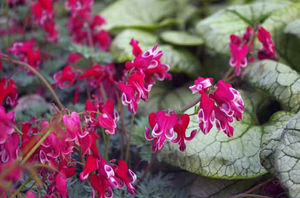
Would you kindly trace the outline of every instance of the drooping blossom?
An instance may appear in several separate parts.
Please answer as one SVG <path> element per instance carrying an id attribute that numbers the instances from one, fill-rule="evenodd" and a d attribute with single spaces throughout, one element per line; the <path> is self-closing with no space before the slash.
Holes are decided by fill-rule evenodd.
<path id="1" fill-rule="evenodd" d="M 37 0 L 36 2 L 32 4 L 31 10 L 35 19 L 40 26 L 45 30 L 47 39 L 53 42 L 57 42 L 57 41 L 59 34 L 58 30 L 56 28 L 55 20 L 54 20 L 53 1 L 51 0 Z"/>
<path id="2" fill-rule="evenodd" d="M 89 155 L 87 158 L 87 160 L 85 166 L 83 170 L 80 174 L 80 179 L 83 180 L 87 179 L 90 173 L 97 170 L 99 166 L 98 162 L 98 158 L 93 157 L 95 156 Z"/>
<path id="3" fill-rule="evenodd" d="M 117 165 L 112 162 L 116 160 L 111 160 L 109 164 L 107 161 L 102 158 L 96 158 L 92 156 L 88 156 L 85 168 L 80 174 L 80 179 L 84 180 L 88 178 L 89 174 L 91 174 L 90 178 L 90 182 L 92 186 L 97 192 L 99 198 L 104 198 L 113 197 L 113 188 L 124 188 L 126 185 L 128 193 L 135 194 L 135 189 L 133 185 L 136 179 L 135 173 L 129 169 L 125 161 L 120 160 Z"/>
<path id="4" fill-rule="evenodd" d="M 17 158 L 19 153 L 20 153 L 19 144 L 19 137 L 17 133 L 12 133 L 14 134 L 9 135 L 6 140 L 7 141 L 2 144 L 0 144 L 0 162 L 5 163 L 9 162 L 7 161 L 12 161 L 16 159 Z"/>
<path id="5" fill-rule="evenodd" d="M 15 122 L 14 117 L 14 113 L 13 111 L 8 113 L 5 112 L 5 108 L 1 106 L 0 107 L 0 132 L 1 130 L 0 137 L 0 144 L 2 144 L 6 142 L 9 137 L 9 135 L 13 133 L 14 132 Z"/>
<path id="6" fill-rule="evenodd" d="M 192 92 L 192 94 L 198 93 L 202 93 L 207 91 L 207 89 L 211 87 L 213 80 L 212 78 L 208 78 L 198 77 L 199 78 L 194 81 L 194 85 L 190 86 L 189 88 Z"/>
<path id="7" fill-rule="evenodd" d="M 231 86 L 232 85 L 222 80 L 219 80 L 213 89 L 208 87 L 210 89 L 204 90 L 206 91 L 198 92 L 201 94 L 200 103 L 200 108 L 198 114 L 199 127 L 205 135 L 210 131 L 212 127 L 214 122 L 216 123 L 216 127 L 221 130 L 230 138 L 233 134 L 234 128 L 230 125 L 234 122 L 234 118 L 238 121 L 242 121 L 242 115 L 245 110 L 243 100 L 239 92 Z M 192 92 L 195 93 L 193 85 L 191 88 Z"/>
<path id="8" fill-rule="evenodd" d="M 107 100 L 106 104 L 100 106 L 100 114 L 98 118 L 99 125 L 105 129 L 105 133 L 108 134 L 116 134 L 117 122 L 119 120 L 119 116 L 116 110 L 114 110 L 114 103 L 111 99 Z"/>
<path id="9" fill-rule="evenodd" d="M 240 75 L 241 72 L 240 67 L 246 67 L 248 62 L 247 60 L 247 56 L 249 52 L 253 45 L 254 39 L 253 40 L 255 33 L 254 35 L 254 30 L 249 26 L 248 26 L 244 35 L 241 37 L 234 35 L 235 34 L 230 35 L 230 39 L 231 41 L 229 45 L 231 52 L 230 64 L 232 67 L 236 67 L 235 73 L 237 74 L 235 75 Z"/>
<path id="10" fill-rule="evenodd" d="M 38 69 L 39 66 L 41 62 L 41 54 L 39 49 L 35 49 L 35 42 L 32 40 L 25 42 L 15 42 L 12 47 L 8 49 L 8 52 L 13 54 L 22 61 L 28 63 L 28 64 L 36 69 Z"/>
<path id="11" fill-rule="evenodd" d="M 65 8 L 69 11 L 70 11 L 72 15 L 77 15 L 79 11 L 80 12 L 91 12 L 92 10 L 92 6 L 94 2 L 94 0 L 66 0 L 65 4 Z"/>
<path id="12" fill-rule="evenodd" d="M 275 46 L 273 41 L 271 37 L 271 34 L 264 28 L 260 26 L 258 30 L 258 34 L 257 35 L 258 39 L 262 44 L 263 48 L 262 49 L 258 51 L 258 58 L 259 60 L 268 59 L 276 60 L 277 59 L 275 55 Z"/>
<path id="13" fill-rule="evenodd" d="M 177 121 L 174 127 L 174 131 L 175 131 L 177 135 L 176 139 L 172 140 L 172 143 L 177 143 L 179 144 L 179 148 L 182 152 L 183 151 L 187 148 L 186 147 L 185 141 L 191 141 L 195 136 L 197 132 L 197 130 L 196 129 L 191 131 L 191 133 L 189 137 L 186 136 L 186 130 L 189 124 L 190 119 L 189 116 L 190 115 L 184 114 L 183 113 Z"/>
<path id="14" fill-rule="evenodd" d="M 55 83 L 52 85 L 56 86 L 58 85 L 61 89 L 65 89 L 73 86 L 76 81 L 77 74 L 73 69 L 72 67 L 68 65 L 69 66 L 64 67 L 64 69 L 54 74 L 54 77 Z"/>
<path id="15" fill-rule="evenodd" d="M 87 45 L 91 47 L 96 47 L 102 50 L 106 51 L 109 49 L 111 41 L 109 33 L 102 28 L 101 26 L 106 23 L 105 19 L 98 15 L 92 15 L 91 11 L 93 10 L 91 8 L 94 1 L 92 0 L 68 0 L 65 5 L 67 10 L 71 11 L 71 16 L 67 24 L 70 34 L 72 37 L 74 42 Z"/>
<path id="16" fill-rule="evenodd" d="M 133 48 L 132 52 L 135 56 L 134 60 L 125 63 L 126 70 L 124 75 L 128 77 L 120 82 L 119 83 L 119 88 L 122 93 L 122 104 L 128 106 L 128 109 L 130 112 L 135 114 L 137 110 L 137 106 L 141 99 L 147 102 L 148 98 L 148 94 L 151 90 L 154 83 L 154 79 L 161 81 L 165 79 L 171 79 L 171 74 L 168 73 L 169 69 L 169 66 L 165 64 L 160 62 L 160 58 L 162 57 L 163 53 L 162 51 L 157 51 L 157 44 L 150 50 L 143 52 L 139 46 L 138 42 L 133 38 L 130 43 Z"/>
<path id="17" fill-rule="evenodd" d="M 157 151 L 162 149 L 164 145 L 165 141 L 171 141 L 174 137 L 174 127 L 177 121 L 177 117 L 176 113 L 172 112 L 169 113 L 165 111 L 159 111 L 156 113 L 150 113 L 148 118 L 151 129 L 149 129 L 146 125 L 145 130 L 145 137 L 148 141 L 152 141 L 153 139 L 152 150 L 153 152 L 157 152 Z M 150 131 L 152 128 L 151 135 L 153 136 L 150 136 Z"/>
<path id="18" fill-rule="evenodd" d="M 82 55 L 78 53 L 70 53 L 68 57 L 68 64 L 73 64 L 80 60 L 82 57 Z"/>
<path id="19" fill-rule="evenodd" d="M 261 41 L 263 48 L 261 49 L 257 52 L 257 56 L 259 60 L 268 59 L 276 60 L 274 42 L 272 41 L 271 34 L 264 28 L 260 26 L 257 26 L 253 29 L 252 27 L 248 26 L 243 36 L 239 36 L 235 35 L 234 34 L 230 35 L 230 42 L 229 47 L 231 51 L 231 57 L 229 62 L 232 67 L 236 67 L 235 74 L 240 76 L 241 72 L 241 67 L 246 67 L 248 63 L 248 62 L 252 62 L 254 59 L 254 43 L 256 36 L 258 39 L 260 43 Z M 250 55 L 249 59 L 247 56 L 250 54 Z"/>
<path id="20" fill-rule="evenodd" d="M 129 169 L 127 163 L 125 161 L 121 160 L 119 161 L 118 162 L 118 166 L 113 166 L 116 177 L 118 177 L 127 188 L 127 191 L 131 194 L 133 195 L 136 194 L 135 187 L 133 185 L 136 179 L 136 176 L 134 172 Z M 121 186 L 123 186 L 122 184 Z"/>
<path id="21" fill-rule="evenodd" d="M 17 92 L 17 88 L 14 80 L 12 79 L 0 78 L 0 105 L 3 105 L 3 103 L 5 100 L 6 97 L 6 104 L 8 104 L 13 107 L 15 107 L 17 104 L 17 96 L 18 96 Z"/>

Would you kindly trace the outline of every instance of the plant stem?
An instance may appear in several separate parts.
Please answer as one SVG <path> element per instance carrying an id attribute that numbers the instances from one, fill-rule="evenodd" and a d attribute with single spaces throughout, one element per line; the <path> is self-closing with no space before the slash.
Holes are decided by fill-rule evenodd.
<path id="1" fill-rule="evenodd" d="M 153 154 L 151 159 L 146 168 L 142 176 L 138 182 L 137 185 L 138 185 L 146 178 L 147 174 L 155 161 L 159 151 L 157 151 L 157 152 Z"/>
<path id="2" fill-rule="evenodd" d="M 131 133 L 133 129 L 134 122 L 135 116 L 135 114 L 132 114 L 131 117 L 130 128 L 130 132 L 128 133 L 127 140 L 127 144 L 125 158 L 125 162 L 126 160 L 127 164 L 130 158 L 130 147 L 131 137 Z"/>
<path id="3" fill-rule="evenodd" d="M 181 113 L 183 113 L 187 110 L 194 106 L 200 101 L 200 97 L 196 99 L 191 103 L 187 105 L 180 110 Z"/>
<path id="4" fill-rule="evenodd" d="M 106 139 L 105 146 L 105 151 L 104 156 L 105 160 L 109 160 L 109 156 L 108 155 L 109 151 L 110 137 L 112 136 L 108 135 Z"/>
<path id="5" fill-rule="evenodd" d="M 18 187 L 18 188 L 14 193 L 14 194 L 9 197 L 12 198 L 13 198 L 17 196 L 21 191 L 31 180 L 32 179 L 30 175 L 22 184 L 22 185 Z"/>
<path id="6" fill-rule="evenodd" d="M 120 142 L 121 146 L 120 144 L 121 155 L 120 159 L 123 159 L 124 157 L 124 138 L 126 135 L 125 121 L 124 108 L 121 102 L 120 103 L 120 99 L 118 100 L 119 102 L 120 115 L 121 119 L 121 135 Z"/>
<path id="7" fill-rule="evenodd" d="M 275 178 L 270 178 L 261 183 L 257 185 L 242 193 L 234 196 L 231 198 L 238 198 L 247 196 L 250 197 L 250 194 L 248 193 L 251 193 L 265 185 L 273 180 Z M 265 198 L 267 197 L 265 196 L 264 196 Z M 261 198 L 263 198 L 262 196 Z M 268 196 L 267 198 L 269 198 Z"/>
<path id="8" fill-rule="evenodd" d="M 224 81 L 227 81 L 227 79 L 230 75 L 234 69 L 234 67 L 230 67 L 225 74 L 223 78 Z"/>
<path id="9" fill-rule="evenodd" d="M 41 80 L 41 81 L 50 92 L 55 100 L 60 109 L 62 110 L 64 107 L 56 94 L 49 83 L 38 71 L 28 64 L 27 63 L 11 59 L 7 55 L 1 54 L 1 60 L 11 63 L 20 65 L 29 70 Z"/>
<path id="10" fill-rule="evenodd" d="M 21 165 L 25 164 L 26 162 L 31 156 L 39 147 L 49 135 L 53 132 L 51 128 L 45 133 L 45 134 L 34 146 L 28 153 L 21 162 Z"/>

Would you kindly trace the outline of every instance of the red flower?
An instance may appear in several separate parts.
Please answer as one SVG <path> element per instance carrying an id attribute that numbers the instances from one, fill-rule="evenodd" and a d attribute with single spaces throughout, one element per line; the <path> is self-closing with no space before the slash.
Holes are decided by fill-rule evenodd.
<path id="1" fill-rule="evenodd" d="M 181 151 L 183 151 L 187 148 L 186 147 L 185 141 L 189 141 L 193 139 L 195 136 L 197 131 L 196 129 L 191 131 L 190 137 L 187 137 L 186 134 L 186 130 L 188 126 L 190 119 L 188 115 L 187 114 L 183 114 L 179 117 L 181 118 L 177 120 L 177 122 L 174 127 L 174 131 L 178 134 L 177 135 L 176 139 L 172 140 L 172 143 L 178 143 L 180 147 L 179 147 Z"/>
<path id="2" fill-rule="evenodd" d="M 97 170 L 99 167 L 98 163 L 98 159 L 94 157 L 91 155 L 90 154 L 87 158 L 86 164 L 84 169 L 80 174 L 80 179 L 83 180 L 87 179 L 90 173 Z"/>
<path id="3" fill-rule="evenodd" d="M 114 102 L 110 99 L 106 102 L 107 103 L 100 108 L 100 113 L 101 113 L 98 118 L 99 124 L 101 127 L 105 128 L 105 133 L 108 134 L 116 134 L 116 130 L 117 126 L 116 123 L 119 119 L 119 117 L 117 111 L 114 111 Z"/>
<path id="4" fill-rule="evenodd" d="M 70 87 L 73 86 L 76 80 L 76 76 L 77 76 L 75 72 L 71 66 L 66 66 L 62 71 L 58 71 L 55 75 L 54 73 L 54 79 L 55 81 L 54 86 L 58 86 L 57 85 L 62 89 L 65 89 Z"/>
<path id="5" fill-rule="evenodd" d="M 92 174 L 90 180 L 92 186 L 98 193 L 98 198 L 111 198 L 113 197 L 113 193 L 112 189 L 109 185 L 108 181 L 107 180 L 104 176 L 100 176 L 96 174 Z"/>
<path id="6" fill-rule="evenodd" d="M 230 64 L 233 68 L 235 65 L 236 69 L 235 71 L 236 75 L 240 75 L 241 71 L 240 72 L 240 67 L 246 67 L 247 65 L 247 57 L 249 50 L 249 49 L 246 43 L 244 45 L 240 47 L 240 46 L 232 44 L 230 44 L 230 47 L 232 55 L 230 59 Z"/>
<path id="7" fill-rule="evenodd" d="M 216 85 L 217 89 L 213 94 L 212 96 L 214 99 L 218 104 L 220 110 L 230 117 L 235 117 L 238 121 L 242 120 L 242 114 L 245 110 L 243 101 L 241 96 L 239 92 L 233 88 L 232 88 L 231 84 L 227 83 L 222 80 L 219 80 Z"/>
<path id="8" fill-rule="evenodd" d="M 130 42 L 130 46 L 131 45 L 133 49 L 132 50 L 132 54 L 135 56 L 141 55 L 143 52 L 139 46 L 139 42 L 137 41 L 133 38 L 132 39 Z"/>
<path id="9" fill-rule="evenodd" d="M 43 29 L 45 30 L 47 39 L 53 42 L 57 42 L 57 41 L 59 34 L 56 28 L 55 22 L 54 19 L 53 4 L 52 0 L 38 0 L 32 5 L 31 10 L 36 20 Z"/>
<path id="10" fill-rule="evenodd" d="M 230 34 L 230 39 L 231 41 L 229 45 L 231 52 L 230 64 L 232 67 L 236 67 L 236 72 L 235 70 L 236 75 L 240 75 L 241 71 L 240 72 L 240 67 L 246 67 L 247 65 L 247 56 L 251 48 L 253 47 L 254 39 L 255 34 L 253 29 L 249 26 L 248 26 L 246 30 L 246 31 L 242 37 L 237 36 L 232 34 L 231 36 Z"/>
<path id="11" fill-rule="evenodd" d="M 65 3 L 65 5 L 66 9 L 72 13 L 74 15 L 81 11 L 87 12 L 91 12 L 92 10 L 92 6 L 94 2 L 93 0 L 67 0 Z"/>
<path id="12" fill-rule="evenodd" d="M 13 133 L 15 125 L 14 116 L 14 112 L 12 112 L 6 113 L 4 107 L 0 106 L 0 132 L 1 130 L 0 137 L 0 144 L 2 144 L 6 142 L 9 137 L 9 135 Z"/>
<path id="13" fill-rule="evenodd" d="M 82 58 L 81 54 L 77 53 L 70 53 L 68 59 L 68 64 L 73 64 L 78 61 Z"/>
<path id="14" fill-rule="evenodd" d="M 192 94 L 198 93 L 202 93 L 207 91 L 207 89 L 211 87 L 213 80 L 212 78 L 206 78 L 198 77 L 198 79 L 194 81 L 194 85 L 190 86 L 189 88 L 192 92 Z"/>
<path id="15" fill-rule="evenodd" d="M 165 78 L 170 79 L 172 75 L 168 73 L 169 69 L 169 66 L 160 62 L 160 59 L 163 54 L 162 51 L 157 51 L 157 45 L 154 46 L 153 49 L 147 51 L 143 53 L 139 46 L 137 41 L 133 38 L 130 43 L 133 48 L 132 52 L 135 56 L 134 60 L 130 62 L 126 62 L 125 65 L 126 69 L 125 73 L 129 77 L 123 82 L 119 82 L 119 88 L 122 93 L 122 104 L 127 105 L 130 112 L 135 114 L 137 110 L 137 105 L 141 99 L 147 102 L 148 98 L 148 94 L 151 90 L 154 83 L 154 78 L 155 78 L 161 81 L 165 79 Z"/>
<path id="16" fill-rule="evenodd" d="M 118 166 L 115 167 L 114 170 L 117 177 L 126 185 L 127 189 L 128 192 L 134 195 L 136 192 L 134 187 L 133 184 L 135 182 L 136 178 L 136 176 L 134 172 L 129 169 L 128 170 L 128 166 L 126 162 L 122 160 L 121 159 L 118 163 Z"/>
<path id="17" fill-rule="evenodd" d="M 17 88 L 14 80 L 10 79 L 0 78 L 0 105 L 2 105 L 6 97 L 6 104 L 8 104 L 13 107 L 15 107 L 16 106 L 18 102 L 17 101 Z"/>
<path id="18" fill-rule="evenodd" d="M 128 108 L 128 109 L 131 113 L 136 114 L 137 109 L 137 105 L 139 101 L 139 98 L 136 98 L 134 90 L 131 86 L 126 85 L 120 82 L 119 84 L 119 88 L 122 93 L 121 100 L 122 98 L 122 104 L 129 107 Z"/>
<path id="19" fill-rule="evenodd" d="M 202 130 L 204 134 L 207 134 L 211 129 L 215 120 L 215 115 L 214 111 L 215 105 L 213 99 L 209 98 L 206 93 L 202 93 L 200 101 L 200 109 L 198 113 L 198 117 L 199 125 L 200 129 Z"/>
<path id="20" fill-rule="evenodd" d="M 41 60 L 40 50 L 38 49 L 34 49 L 34 42 L 32 39 L 31 41 L 25 42 L 24 43 L 20 42 L 15 42 L 11 48 L 9 49 L 8 50 L 9 53 L 12 53 L 18 58 L 22 61 L 28 63 L 28 64 L 36 69 L 39 67 Z"/>
<path id="21" fill-rule="evenodd" d="M 231 84 L 227 83 L 220 79 L 215 86 L 215 88 L 211 90 L 207 89 L 201 93 L 200 105 L 200 109 L 198 115 L 199 126 L 205 135 L 211 130 L 214 120 L 218 129 L 221 130 L 230 137 L 233 135 L 233 129 L 231 125 L 234 117 L 238 121 L 242 120 L 242 115 L 245 110 L 243 100 L 239 92 L 233 88 L 232 88 Z"/>
<path id="22" fill-rule="evenodd" d="M 56 174 L 55 179 L 55 186 L 59 194 L 63 196 L 61 197 L 67 197 L 67 179 L 65 175 L 63 174 L 65 173 L 60 172 Z"/>
<path id="23" fill-rule="evenodd" d="M 152 128 L 152 137 L 150 137 L 150 130 L 146 125 L 145 130 L 145 138 L 149 141 L 155 140 L 154 141 L 152 147 L 152 151 L 155 152 L 162 149 L 164 145 L 165 141 L 170 141 L 173 139 L 174 135 L 174 127 L 177 121 L 177 117 L 175 113 L 169 113 L 165 111 L 159 111 L 156 113 L 151 113 L 148 118 L 149 120 L 150 127 Z"/>
<path id="24" fill-rule="evenodd" d="M 272 41 L 271 35 L 267 30 L 262 27 L 259 27 L 257 36 L 260 42 L 262 43 L 263 47 L 258 53 L 258 59 L 260 60 L 265 59 L 269 59 L 276 60 L 275 51 L 275 46 L 273 40 Z"/>
<path id="25" fill-rule="evenodd" d="M 3 163 L 7 163 L 8 161 L 12 161 L 16 159 L 20 151 L 19 146 L 19 137 L 17 133 L 13 133 L 12 135 L 8 136 L 5 143 L 1 145 L 0 143 L 0 161 Z"/>

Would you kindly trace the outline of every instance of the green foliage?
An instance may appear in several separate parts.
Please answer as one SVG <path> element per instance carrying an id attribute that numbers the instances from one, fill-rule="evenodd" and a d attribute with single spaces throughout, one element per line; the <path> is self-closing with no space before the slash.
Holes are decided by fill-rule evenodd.
<path id="1" fill-rule="evenodd" d="M 72 44 L 71 48 L 70 46 L 70 51 L 73 52 L 81 54 L 85 59 L 91 59 L 97 61 L 95 62 L 104 63 L 110 63 L 112 60 L 111 54 L 103 51 L 96 50 L 92 48 L 85 46 L 74 44 Z M 89 64 L 83 64 L 87 62 L 87 60 L 83 60 L 80 64 L 84 68 L 92 66 Z"/>
<path id="2" fill-rule="evenodd" d="M 295 35 L 300 39 L 300 19 L 297 19 L 293 21 L 288 24 L 284 30 L 284 33 L 294 34 Z"/>
<path id="3" fill-rule="evenodd" d="M 287 25 L 294 20 L 299 19 L 300 15 L 300 2 L 294 3 L 289 6 L 285 7 L 274 12 L 262 25 L 271 33 L 275 43 L 276 51 L 277 49 L 277 54 L 282 62 L 288 65 L 299 72 L 300 70 L 300 57 L 298 54 L 300 43 L 300 39 L 296 35 L 290 34 L 285 34 L 284 30 Z"/>
<path id="4" fill-rule="evenodd" d="M 247 81 L 253 86 L 257 88 L 261 89 L 266 93 L 273 97 L 277 100 L 288 110 L 294 112 L 298 112 L 300 109 L 300 77 L 298 73 L 287 66 L 283 64 L 274 61 L 268 60 L 264 60 L 248 66 L 243 74 L 243 78 Z"/>
<path id="5" fill-rule="evenodd" d="M 203 44 L 203 40 L 197 36 L 193 35 L 183 31 L 164 31 L 166 32 L 162 32 L 161 35 L 160 34 L 162 40 L 171 44 L 182 46 L 198 46 Z"/>
<path id="6" fill-rule="evenodd" d="M 121 29 L 128 28 L 156 29 L 165 26 L 171 25 L 177 22 L 172 19 L 168 19 L 168 17 L 176 13 L 184 1 L 175 0 L 120 0 L 112 4 L 99 13 L 106 18 L 107 22 L 106 29 L 111 30 Z"/>

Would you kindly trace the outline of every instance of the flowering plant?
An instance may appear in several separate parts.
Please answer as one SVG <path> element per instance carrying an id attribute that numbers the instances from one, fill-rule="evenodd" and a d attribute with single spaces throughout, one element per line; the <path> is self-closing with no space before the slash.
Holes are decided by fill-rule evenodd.
<path id="1" fill-rule="evenodd" d="M 229 6 L 209 16 L 210 6 L 185 1 L 121 0 L 117 2 L 89 0 L 5 0 L 1 2 L 0 31 L 1 36 L 0 51 L 0 197 L 100 197 L 188 197 L 192 195 L 199 179 L 205 179 L 204 186 L 213 183 L 224 182 L 224 186 L 232 185 L 229 180 L 236 180 L 233 193 L 215 186 L 212 193 L 236 197 L 254 196 L 259 197 L 288 195 L 298 197 L 298 152 L 300 96 L 299 57 L 295 55 L 299 37 L 297 32 L 299 3 L 256 2 L 250 4 Z M 196 178 L 192 186 L 182 182 L 183 178 Z M 248 179 L 250 183 L 240 188 L 238 179 Z M 293 16 L 281 17 L 286 10 L 296 10 Z M 258 14 L 251 12 L 269 6 Z M 273 21 L 283 20 L 279 25 Z M 259 194 L 250 195 L 259 189 Z M 195 12 L 200 7 L 201 13 Z"/>

